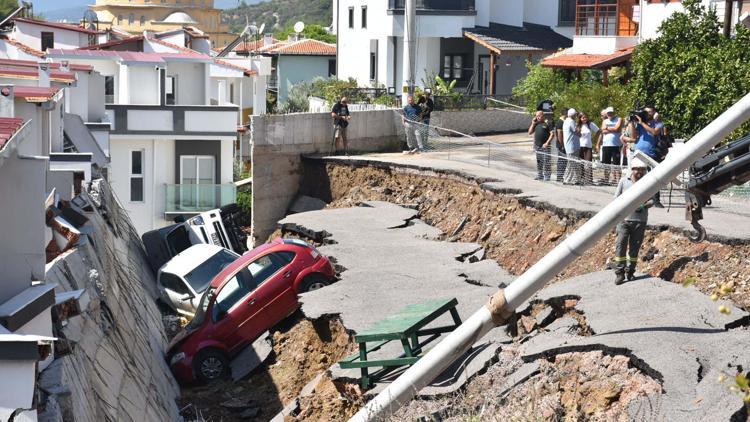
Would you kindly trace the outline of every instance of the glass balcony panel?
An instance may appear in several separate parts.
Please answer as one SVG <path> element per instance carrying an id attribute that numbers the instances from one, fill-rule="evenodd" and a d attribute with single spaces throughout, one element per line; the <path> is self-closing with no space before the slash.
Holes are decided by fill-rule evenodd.
<path id="1" fill-rule="evenodd" d="M 166 202 L 165 213 L 198 213 L 221 207 L 236 201 L 236 186 L 232 183 L 226 184 L 170 184 L 166 185 Z"/>

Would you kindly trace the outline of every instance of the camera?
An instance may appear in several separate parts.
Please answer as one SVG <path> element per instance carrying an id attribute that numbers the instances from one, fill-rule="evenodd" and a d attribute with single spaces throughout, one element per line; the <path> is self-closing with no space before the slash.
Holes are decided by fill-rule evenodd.
<path id="1" fill-rule="evenodd" d="M 647 111 L 646 112 L 646 107 L 641 106 L 639 101 L 635 105 L 634 109 L 629 112 L 629 117 L 630 121 L 636 121 L 638 120 L 637 116 L 641 118 L 641 120 L 645 122 L 649 120 L 649 115 Z"/>

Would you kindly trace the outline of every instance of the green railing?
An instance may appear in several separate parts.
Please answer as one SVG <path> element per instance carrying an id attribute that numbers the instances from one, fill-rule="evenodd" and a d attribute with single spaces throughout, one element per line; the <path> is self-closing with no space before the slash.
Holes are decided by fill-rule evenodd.
<path id="1" fill-rule="evenodd" d="M 166 202 L 165 213 L 193 213 L 202 212 L 217 208 L 232 203 L 236 201 L 236 186 L 232 183 L 226 184 L 166 184 Z"/>

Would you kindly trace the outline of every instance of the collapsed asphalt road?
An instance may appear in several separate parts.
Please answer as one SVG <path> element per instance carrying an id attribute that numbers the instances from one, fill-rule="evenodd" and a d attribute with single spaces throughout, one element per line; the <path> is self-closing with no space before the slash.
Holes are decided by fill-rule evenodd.
<path id="1" fill-rule="evenodd" d="M 544 322 L 545 329 L 531 328 L 520 348 L 522 360 L 529 363 L 567 352 L 596 350 L 629 357 L 631 364 L 662 384 L 661 406 L 652 410 L 668 420 L 727 420 L 742 407 L 741 399 L 715 380 L 720 373 L 734 374 L 750 366 L 750 356 L 746 352 L 750 333 L 747 329 L 748 313 L 730 305 L 731 315 L 718 314 L 716 303 L 692 287 L 686 288 L 654 278 L 644 278 L 616 287 L 609 272 L 596 272 L 548 286 L 531 301 L 548 301 L 554 298 L 577 298 L 575 309 L 584 315 L 591 335 L 582 336 L 566 328 L 564 318 Z M 362 207 L 325 210 L 291 215 L 279 223 L 287 231 L 304 233 L 325 243 L 320 249 L 345 268 L 338 283 L 302 296 L 302 310 L 309 319 L 337 313 L 346 328 L 357 332 L 408 304 L 421 302 L 431 298 L 457 297 L 459 312 L 464 319 L 485 302 L 498 286 L 509 283 L 512 278 L 493 261 L 483 260 L 480 245 L 439 241 L 440 232 L 417 219 L 415 210 L 381 202 L 368 202 Z M 463 385 L 468 377 L 490 364 L 500 350 L 512 342 L 505 329 L 495 329 L 475 347 L 483 351 L 466 361 L 467 371 L 422 391 L 423 395 L 451 392 Z M 345 378 L 357 375 L 334 369 L 334 374 Z M 534 372 L 522 367 L 519 371 Z"/>

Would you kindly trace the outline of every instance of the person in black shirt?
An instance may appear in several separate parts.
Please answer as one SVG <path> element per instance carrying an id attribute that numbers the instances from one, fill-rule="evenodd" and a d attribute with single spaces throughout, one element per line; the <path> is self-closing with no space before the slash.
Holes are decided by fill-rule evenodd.
<path id="1" fill-rule="evenodd" d="M 340 101 L 335 104 L 332 109 L 331 115 L 333 119 L 334 127 L 334 140 L 336 153 L 340 152 L 339 145 L 339 140 L 341 140 L 341 144 L 343 147 L 344 154 L 348 156 L 348 151 L 347 128 L 351 117 L 347 103 L 347 96 L 342 96 Z"/>
<path id="2" fill-rule="evenodd" d="M 567 165 L 563 134 L 563 127 L 564 121 L 567 116 L 567 109 L 562 107 L 560 118 L 555 121 L 556 146 L 558 159 L 557 160 L 557 171 L 556 182 L 562 182 Z"/>
<path id="3" fill-rule="evenodd" d="M 534 142 L 533 147 L 536 154 L 537 168 L 537 176 L 534 180 L 540 180 L 549 181 L 551 176 L 551 164 L 550 145 L 554 135 L 551 121 L 546 119 L 543 111 L 537 111 L 528 130 L 528 134 L 534 136 Z"/>
<path id="4" fill-rule="evenodd" d="M 421 131 L 420 134 L 422 137 L 422 144 L 426 145 L 428 140 L 430 119 L 431 113 L 434 109 L 434 103 L 431 97 L 431 92 L 426 92 L 419 98 L 418 105 L 421 109 L 421 121 L 423 124 L 420 128 Z"/>

